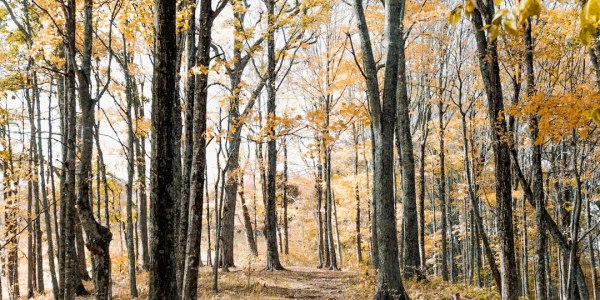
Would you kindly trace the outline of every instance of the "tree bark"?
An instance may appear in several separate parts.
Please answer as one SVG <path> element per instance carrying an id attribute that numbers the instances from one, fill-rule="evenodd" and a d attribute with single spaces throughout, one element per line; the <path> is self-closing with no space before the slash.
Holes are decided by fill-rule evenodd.
<path id="1" fill-rule="evenodd" d="M 267 85 L 267 114 L 268 112 L 267 121 L 267 162 L 267 196 L 265 210 L 265 221 L 267 245 L 267 264 L 266 269 L 271 271 L 284 269 L 279 260 L 279 253 L 277 247 L 276 224 L 277 226 L 276 203 L 276 179 L 277 157 L 275 123 L 276 111 L 276 72 L 275 43 L 275 24 L 276 20 L 275 11 L 275 0 L 267 0 L 267 21 L 268 25 L 267 34 L 267 74 L 268 78 Z"/>
<path id="2" fill-rule="evenodd" d="M 176 268 L 176 258 L 174 254 L 176 250 L 176 226 L 175 219 L 179 192 L 176 180 L 178 168 L 175 159 L 179 150 L 178 144 L 171 131 L 175 124 L 173 116 L 178 111 L 177 97 L 174 93 L 176 85 L 176 64 L 175 57 L 177 53 L 176 44 L 176 2 L 169 0 L 157 0 L 156 4 L 155 41 L 155 58 L 153 75 L 152 100 L 152 148 L 151 171 L 150 216 L 151 221 L 149 299 L 153 300 L 170 299 L 178 299 Z"/>
<path id="3" fill-rule="evenodd" d="M 378 283 L 375 299 L 408 299 L 400 275 L 398 255 L 398 242 L 396 230 L 396 218 L 394 200 L 393 163 L 394 130 L 396 122 L 398 75 L 398 67 L 400 55 L 401 33 L 400 26 L 404 9 L 404 2 L 400 0 L 385 0 L 385 35 L 388 48 L 385 60 L 386 64 L 384 81 L 383 104 L 380 102 L 375 65 L 367 24 L 361 0 L 354 0 L 354 7 L 358 22 L 358 27 L 363 53 L 363 67 L 367 83 L 369 105 L 371 110 L 374 137 L 373 141 L 374 147 L 374 191 L 375 207 L 377 214 L 376 224 L 378 255 Z"/>
<path id="4" fill-rule="evenodd" d="M 502 286 L 501 293 L 502 299 L 516 299 L 519 295 L 514 242 L 511 184 L 511 163 L 509 146 L 504 140 L 504 136 L 508 131 L 504 119 L 499 119 L 500 113 L 504 110 L 496 41 L 489 41 L 482 29 L 483 25 L 483 18 L 485 18 L 485 23 L 490 24 L 494 14 L 494 6 L 492 1 L 487 1 L 484 6 L 475 10 L 472 16 L 472 21 L 476 30 L 476 38 L 479 57 L 479 66 L 486 91 L 488 112 L 492 134 L 495 169 L 496 197 L 500 246 L 501 281 Z"/>

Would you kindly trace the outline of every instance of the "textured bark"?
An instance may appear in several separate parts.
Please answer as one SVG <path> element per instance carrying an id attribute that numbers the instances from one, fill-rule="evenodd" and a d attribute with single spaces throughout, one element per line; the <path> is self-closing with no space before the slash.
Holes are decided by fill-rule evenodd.
<path id="1" fill-rule="evenodd" d="M 445 160 L 444 133 L 443 117 L 444 113 L 441 100 L 438 104 L 438 109 L 439 133 L 440 137 L 439 146 L 440 146 L 439 153 L 439 159 L 440 175 L 439 179 L 438 190 L 441 212 L 441 268 L 442 278 L 445 282 L 449 280 L 448 262 L 448 244 L 447 239 L 448 225 L 448 219 L 447 206 L 448 208 L 446 193 L 446 183 Z"/>
<path id="2" fill-rule="evenodd" d="M 91 183 L 93 179 L 91 171 L 94 139 L 94 131 L 95 117 L 94 113 L 95 101 L 91 96 L 91 77 L 92 37 L 93 30 L 92 23 L 92 16 L 93 4 L 92 0 L 85 0 L 84 5 L 84 48 L 81 68 L 78 72 L 79 94 L 79 101 L 81 112 L 81 141 L 80 162 L 78 172 L 78 194 L 77 201 L 78 215 L 82 228 L 85 229 L 87 240 L 86 246 L 93 256 L 94 286 L 95 299 L 111 299 L 110 260 L 109 246 L 112 236 L 108 228 L 102 226 L 95 219 L 90 202 Z M 81 249 L 81 255 L 85 252 Z"/>
<path id="3" fill-rule="evenodd" d="M 4 263 L 6 267 L 6 276 L 8 280 L 8 291 L 9 299 L 16 299 L 20 297 L 18 263 L 17 217 L 19 213 L 16 188 L 13 164 L 12 151 L 10 139 L 6 126 L 2 124 L 2 136 L 3 140 L 8 140 L 8 145 L 7 150 L 9 155 L 9 159 L 4 159 L 2 164 L 3 174 L 3 193 L 5 204 L 5 228 L 4 228 L 6 244 L 6 257 Z"/>
<path id="4" fill-rule="evenodd" d="M 333 233 L 333 199 L 331 181 L 331 148 L 325 145 L 325 140 L 323 146 L 325 155 L 324 159 L 325 191 L 325 221 L 324 225 L 325 231 L 325 238 L 328 256 L 326 267 L 331 270 L 338 270 L 335 243 Z M 329 115 L 329 106 L 327 103 L 326 108 L 327 120 L 326 129 L 329 125 L 328 123 Z"/>
<path id="5" fill-rule="evenodd" d="M 287 141 L 288 140 L 284 139 L 282 147 L 283 147 L 284 159 L 283 185 L 283 197 L 282 201 L 283 209 L 283 219 L 284 241 L 284 253 L 289 255 L 289 244 L 288 221 L 288 198 L 287 194 L 288 188 L 288 158 Z"/>
<path id="6" fill-rule="evenodd" d="M 358 172 L 359 158 L 359 133 L 356 127 L 356 123 L 353 123 L 352 126 L 354 141 L 354 177 L 355 184 L 354 188 L 355 192 L 356 208 L 355 224 L 356 236 L 356 246 L 357 262 L 359 265 L 363 263 L 362 246 L 361 223 L 361 201 L 359 183 L 358 178 L 359 170 Z"/>
<path id="7" fill-rule="evenodd" d="M 64 43 L 65 47 L 64 51 L 66 60 L 65 83 L 65 88 L 64 119 L 63 123 L 65 138 L 63 146 L 63 171 L 61 183 L 61 240 L 62 244 L 58 247 L 62 250 L 61 262 L 60 266 L 62 291 L 60 291 L 60 298 L 69 299 L 74 299 L 75 295 L 76 283 L 78 276 L 76 267 L 77 265 L 76 240 L 75 235 L 76 231 L 75 220 L 76 216 L 75 207 L 75 179 L 76 175 L 75 171 L 76 143 L 76 101 L 75 97 L 77 65 L 75 60 L 76 54 L 75 37 L 76 11 L 75 0 L 67 0 L 65 7 L 66 17 Z"/>
<path id="8" fill-rule="evenodd" d="M 404 9 L 404 2 L 400 0 L 385 0 L 385 32 L 387 51 L 385 62 L 386 66 L 384 78 L 383 103 L 379 99 L 375 64 L 372 53 L 367 25 L 361 0 L 354 0 L 354 6 L 359 26 L 359 30 L 363 52 L 363 62 L 367 83 L 374 135 L 374 192 L 376 215 L 378 258 L 378 279 L 376 299 L 408 299 L 400 274 L 398 255 L 398 242 L 396 230 L 396 217 L 395 210 L 393 158 L 394 136 L 394 130 L 396 122 L 398 77 L 398 66 L 400 57 L 401 33 L 400 26 Z"/>
<path id="9" fill-rule="evenodd" d="M 533 194 L 536 215 L 535 218 L 536 234 L 535 257 L 535 294 L 537 299 L 546 299 L 548 296 L 545 263 L 546 259 L 547 237 L 545 226 L 543 222 L 543 211 L 545 208 L 545 200 L 542 167 L 542 145 L 537 142 L 539 132 L 538 125 L 540 116 L 536 115 L 532 115 L 529 121 L 531 139 L 534 143 L 532 147 L 532 178 L 531 187 Z M 527 85 L 527 93 L 531 98 L 535 93 L 534 62 L 533 52 L 534 48 L 532 34 L 531 17 L 526 28 L 524 40 L 525 44 L 525 66 Z"/>
<path id="10" fill-rule="evenodd" d="M 130 55 L 126 52 L 124 62 L 125 85 L 126 101 L 126 118 L 128 131 L 127 136 L 127 174 L 126 197 L 126 242 L 128 262 L 128 269 L 130 296 L 137 299 L 138 295 L 136 280 L 136 256 L 134 246 L 133 206 L 133 199 L 135 167 L 135 139 L 133 114 L 134 94 L 133 90 L 135 84 L 133 79 L 129 72 L 129 67 Z"/>
<path id="11" fill-rule="evenodd" d="M 276 180 L 277 158 L 275 125 L 276 109 L 276 72 L 275 43 L 275 0 L 267 0 L 267 16 L 268 20 L 267 39 L 267 73 L 268 78 L 267 85 L 267 114 L 268 141 L 267 144 L 267 195 L 265 209 L 265 222 L 267 245 L 267 270 L 284 270 L 279 259 L 279 253 L 277 247 L 277 235 L 276 192 Z"/>
<path id="12" fill-rule="evenodd" d="M 238 193 L 240 197 L 242 209 L 244 225 L 246 234 L 246 238 L 248 243 L 249 249 L 250 254 L 255 258 L 258 254 L 257 246 L 254 234 L 254 231 L 248 207 L 247 207 L 244 190 L 244 179 L 243 174 L 240 178 L 240 184 L 241 188 Z"/>
<path id="13" fill-rule="evenodd" d="M 228 158 L 230 171 L 226 180 L 222 236 L 223 242 L 223 255 L 221 263 L 224 270 L 234 265 L 233 241 L 234 235 L 235 212 L 240 179 L 239 169 L 240 149 L 242 138 L 241 134 L 245 124 L 244 120 L 247 118 L 263 88 L 265 83 L 263 78 L 251 95 L 244 109 L 242 111 L 240 105 L 243 87 L 242 76 L 251 59 L 252 53 L 243 54 L 244 45 L 245 41 L 243 36 L 235 33 L 233 41 L 234 46 L 233 51 L 232 67 L 227 70 L 230 81 L 230 87 L 231 95 L 229 103 L 228 130 L 231 141 L 228 146 Z M 232 2 L 232 6 L 241 8 L 235 10 L 234 16 L 235 20 L 234 25 L 236 32 L 245 32 L 244 24 L 245 14 L 243 6 L 248 5 L 241 1 L 237 0 Z M 259 39 L 254 45 L 258 45 L 263 39 Z"/>
<path id="14" fill-rule="evenodd" d="M 507 126 L 504 120 L 499 118 L 501 112 L 504 108 L 496 41 L 489 41 L 482 30 L 484 18 L 489 25 L 494 14 L 494 5 L 492 1 L 486 1 L 484 6 L 476 9 L 473 14 L 472 21 L 476 29 L 476 38 L 479 57 L 479 66 L 486 91 L 488 111 L 488 115 L 492 132 L 492 139 L 495 167 L 495 175 L 499 241 L 500 242 L 501 288 L 502 299 L 516 299 L 519 295 L 518 280 L 516 264 L 514 241 L 512 202 L 511 163 L 509 146 L 504 140 L 507 133 Z"/>
<path id="15" fill-rule="evenodd" d="M 39 164 L 39 178 L 41 190 L 41 197 L 44 214 L 44 223 L 46 231 L 47 251 L 47 257 L 51 278 L 53 294 L 58 296 L 58 283 L 56 275 L 55 264 L 54 265 L 55 256 L 53 236 L 53 229 L 51 224 L 50 209 L 50 205 L 48 198 L 46 186 L 45 171 L 45 164 L 42 146 L 42 134 L 41 130 L 37 130 L 37 148 L 36 148 Z M 42 128 L 41 121 L 42 115 L 41 117 L 40 99 L 39 94 L 36 98 L 37 106 L 36 104 L 37 114 L 37 128 Z M 52 203 L 52 207 L 56 205 L 56 203 Z M 49 101 L 51 103 L 51 97 Z"/>
<path id="16" fill-rule="evenodd" d="M 142 251 L 142 266 L 144 270 L 148 270 L 150 261 L 148 245 L 148 219 L 147 201 L 146 158 L 146 151 L 145 147 L 146 141 L 145 134 L 144 134 L 136 139 L 136 160 L 138 179 L 139 202 L 138 205 L 138 221 L 139 233 Z M 136 95 L 134 105 L 134 110 L 136 113 L 136 119 L 144 119 L 144 108 L 140 101 L 139 96 L 136 90 L 134 90 Z"/>
<path id="17" fill-rule="evenodd" d="M 396 133 L 397 146 L 400 157 L 401 169 L 403 219 L 404 241 L 403 255 L 404 259 L 404 278 L 411 278 L 415 277 L 419 278 L 421 262 L 419 248 L 418 219 L 417 214 L 414 155 L 412 137 L 410 127 L 409 100 L 406 87 L 407 83 L 406 74 L 405 52 L 404 27 L 402 23 L 404 18 L 402 12 L 400 22 L 400 27 L 398 39 L 398 81 L 397 88 Z"/>
<path id="18" fill-rule="evenodd" d="M 206 132 L 206 111 L 207 95 L 208 73 L 203 73 L 196 76 L 193 118 L 194 135 L 193 136 L 193 152 L 190 185 L 190 193 L 189 206 L 186 210 L 188 214 L 181 213 L 182 221 L 187 215 L 187 234 L 185 250 L 185 263 L 183 275 L 182 299 L 196 299 L 198 276 L 198 270 L 200 263 L 200 246 L 202 219 L 204 176 L 204 172 L 206 161 L 205 130 Z M 196 56 L 198 66 L 208 68 L 210 61 L 210 54 L 211 28 L 212 24 L 211 15 L 211 1 L 202 1 L 200 8 L 200 22 L 198 39 L 197 58 Z"/>
<path id="19" fill-rule="evenodd" d="M 32 225 L 34 230 L 33 234 L 34 238 L 36 266 L 35 271 L 35 281 L 36 293 L 44 294 L 43 265 L 42 242 L 41 219 L 40 178 L 39 168 L 40 170 L 40 156 L 38 151 L 38 147 L 41 143 L 38 144 L 38 127 L 35 120 L 36 108 L 39 114 L 39 92 L 36 72 L 34 70 L 31 77 L 31 87 L 32 97 L 28 99 L 29 119 L 31 131 L 30 140 L 30 154 L 32 161 L 32 174 L 34 179 L 31 183 L 32 187 L 32 196 L 34 212 L 35 216 L 38 216 Z"/>
<path id="20" fill-rule="evenodd" d="M 426 184 L 425 173 L 425 155 L 426 145 L 429 134 L 429 129 L 428 125 L 431 114 L 430 106 L 425 107 L 425 118 L 421 130 L 423 135 L 419 147 L 419 184 L 418 207 L 418 216 L 417 214 L 418 223 L 420 263 L 421 263 L 420 267 L 422 271 L 425 269 L 426 252 L 425 251 L 425 196 L 426 189 L 425 182 Z"/>
<path id="21" fill-rule="evenodd" d="M 188 29 L 185 33 L 185 44 L 187 61 L 186 84 L 184 90 L 184 99 L 185 103 L 184 116 L 183 158 L 182 171 L 181 197 L 179 206 L 177 230 L 178 230 L 178 246 L 177 244 L 178 257 L 184 258 L 186 249 L 188 232 L 190 191 L 191 184 L 191 175 L 193 162 L 194 136 L 194 112 L 196 89 L 196 77 L 192 71 L 197 62 L 196 31 L 196 0 L 186 0 L 184 4 L 189 11 Z M 182 286 L 185 264 L 185 259 L 177 259 L 178 270 L 184 270 L 178 272 L 178 286 Z"/>
<path id="22" fill-rule="evenodd" d="M 196 35 L 196 0 L 185 0 L 184 4 L 189 11 L 188 27 L 185 36 L 186 65 L 187 71 L 185 76 L 184 99 L 185 109 L 184 107 L 183 133 L 182 170 L 181 197 L 179 211 L 179 215 L 182 217 L 178 225 L 178 250 L 181 257 L 185 252 L 187 233 L 187 220 L 190 196 L 190 181 L 193 158 L 193 150 L 194 144 L 193 140 L 194 134 L 194 126 L 193 122 L 194 110 L 194 100 L 196 92 L 196 76 L 192 73 L 192 69 L 196 66 L 197 58 Z M 178 269 L 183 269 L 184 260 L 178 260 Z M 183 272 L 179 272 L 178 277 L 183 276 Z M 182 281 L 182 277 L 177 280 Z"/>
<path id="23" fill-rule="evenodd" d="M 319 151 L 318 155 L 319 159 L 317 167 L 317 173 L 315 186 L 316 196 L 316 214 L 318 241 L 319 263 L 318 268 L 328 267 L 329 263 L 329 257 L 327 249 L 324 243 L 324 239 L 322 209 L 323 196 L 322 179 L 323 168 L 321 162 L 321 147 L 319 147 Z M 319 139 L 318 144 L 322 143 Z"/>
<path id="24" fill-rule="evenodd" d="M 358 20 L 357 26 L 361 42 L 361 48 L 363 55 L 363 65 L 364 73 L 367 89 L 367 96 L 371 110 L 376 109 L 375 113 L 371 113 L 372 120 L 371 125 L 371 131 L 373 162 L 373 184 L 371 220 L 372 246 L 372 264 L 375 269 L 379 268 L 380 261 L 379 254 L 379 243 L 377 226 L 378 208 L 377 204 L 381 195 L 381 183 L 380 179 L 382 166 L 380 152 L 376 150 L 376 145 L 381 145 L 381 121 L 379 117 L 381 109 L 380 106 L 380 95 L 377 77 L 377 70 L 373 52 L 362 0 L 354 0 L 353 4 L 356 16 Z"/>
<path id="25" fill-rule="evenodd" d="M 178 109 L 176 105 L 177 97 L 173 92 L 176 86 L 176 2 L 169 0 L 158 0 L 156 4 L 155 41 L 155 56 L 153 76 L 152 98 L 152 145 L 150 211 L 151 226 L 149 294 L 148 298 L 152 300 L 171 299 L 178 299 L 176 271 L 176 258 L 174 254 L 176 250 L 176 225 L 175 220 L 179 190 L 175 177 L 179 176 L 176 159 L 179 150 L 178 143 L 172 133 L 172 129 L 176 121 L 172 118 Z"/>

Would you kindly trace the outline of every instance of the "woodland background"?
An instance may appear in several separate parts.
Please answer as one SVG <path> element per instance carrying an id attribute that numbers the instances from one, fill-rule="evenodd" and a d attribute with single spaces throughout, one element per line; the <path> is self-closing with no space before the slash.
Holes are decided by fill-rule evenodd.
<path id="1" fill-rule="evenodd" d="M 453 1 L 225 0 L 0 0 L 0 177 L 3 191 L 0 204 L 0 281 L 2 298 L 73 299 L 77 296 L 99 299 L 294 298 L 316 298 L 453 299 L 599 299 L 598 254 L 600 247 L 600 147 L 600 42 L 597 28 L 600 21 L 600 1 L 480 0 Z"/>

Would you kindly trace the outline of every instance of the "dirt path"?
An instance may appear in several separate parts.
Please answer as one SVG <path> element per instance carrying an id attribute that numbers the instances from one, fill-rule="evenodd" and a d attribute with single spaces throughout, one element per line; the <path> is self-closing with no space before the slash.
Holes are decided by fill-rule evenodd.
<path id="1" fill-rule="evenodd" d="M 211 285 L 201 281 L 200 292 L 200 298 L 205 299 L 357 299 L 361 297 L 352 297 L 351 289 L 361 282 L 358 272 L 352 271 L 335 271 L 323 270 L 312 267 L 291 266 L 282 271 L 273 272 L 261 270 L 253 272 L 249 278 L 250 284 L 248 284 L 248 275 L 247 270 L 235 270 L 220 277 L 220 292 L 217 296 L 210 291 Z"/>

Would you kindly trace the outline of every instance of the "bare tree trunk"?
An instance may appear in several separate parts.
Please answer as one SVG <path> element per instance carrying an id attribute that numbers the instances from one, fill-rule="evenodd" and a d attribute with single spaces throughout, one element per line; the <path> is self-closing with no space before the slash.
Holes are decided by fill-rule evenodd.
<path id="1" fill-rule="evenodd" d="M 175 177 L 179 176 L 176 158 L 179 151 L 178 143 L 171 132 L 176 122 L 172 116 L 178 112 L 177 97 L 174 93 L 176 85 L 176 2 L 168 0 L 156 0 L 155 53 L 152 93 L 152 148 L 151 171 L 150 216 L 151 222 L 149 296 L 149 300 L 178 299 L 176 268 L 176 255 L 168 255 L 176 252 L 176 222 L 178 195 L 178 185 Z"/>
<path id="2" fill-rule="evenodd" d="M 58 296 L 58 284 L 54 262 L 55 258 L 54 244 L 52 235 L 53 229 L 51 224 L 50 209 L 50 205 L 55 206 L 56 203 L 49 204 L 47 194 L 45 174 L 45 166 L 42 142 L 42 134 L 41 130 L 37 130 L 37 149 L 36 147 L 39 165 L 39 180 L 41 187 L 41 197 L 44 214 L 44 219 L 46 231 L 48 265 L 49 265 L 53 292 L 56 297 Z M 37 120 L 37 128 L 42 129 L 41 120 L 41 110 L 40 106 L 41 102 L 38 94 L 36 98 Z M 49 92 L 49 103 L 51 103 L 52 91 Z M 50 168 L 50 174 L 52 171 Z M 51 131 L 50 127 L 49 131 Z"/>
<path id="3" fill-rule="evenodd" d="M 356 247 L 357 261 L 358 265 L 361 265 L 363 261 L 362 250 L 361 221 L 361 208 L 360 204 L 361 200 L 358 176 L 359 172 L 358 171 L 359 158 L 358 154 L 359 144 L 359 133 L 356 126 L 356 121 L 352 125 L 352 129 L 354 140 L 354 177 L 355 184 L 354 188 L 355 192 L 356 206 L 355 229 L 356 229 Z"/>
<path id="4" fill-rule="evenodd" d="M 185 76 L 184 99 L 185 104 L 184 115 L 184 130 L 183 147 L 181 196 L 179 210 L 178 235 L 178 256 L 182 258 L 185 256 L 189 217 L 189 204 L 190 198 L 191 176 L 193 162 L 194 138 L 194 110 L 196 90 L 196 77 L 193 70 L 197 62 L 196 31 L 196 0 L 187 0 L 182 2 L 186 10 L 189 14 L 188 18 L 188 27 L 185 33 L 185 40 L 186 62 L 187 72 Z M 185 270 L 178 272 L 178 283 L 181 288 Z M 178 270 L 184 270 L 185 259 L 178 259 Z M 183 33 L 180 34 L 183 39 Z"/>
<path id="5" fill-rule="evenodd" d="M 275 0 L 267 0 L 267 16 L 268 20 L 267 41 L 267 67 L 268 71 L 267 92 L 268 96 L 267 107 L 267 127 L 269 130 L 267 133 L 269 137 L 267 144 L 267 194 L 265 210 L 265 221 L 267 245 L 267 270 L 284 270 L 280 262 L 277 246 L 276 225 L 277 221 L 276 208 L 276 179 L 277 157 L 275 125 L 274 125 L 276 113 L 276 77 L 275 38 Z"/>
<path id="6" fill-rule="evenodd" d="M 78 194 L 77 201 L 78 215 L 74 217 L 79 219 L 81 226 L 85 229 L 87 238 L 87 248 L 93 254 L 94 290 L 96 299 L 111 299 L 110 261 L 109 246 L 112 236 L 108 228 L 102 226 L 95 220 L 90 202 L 90 185 L 92 181 L 91 165 L 94 139 L 94 129 L 95 121 L 94 108 L 96 104 L 90 93 L 91 83 L 92 33 L 93 33 L 92 16 L 93 4 L 92 0 L 85 0 L 84 5 L 84 48 L 81 68 L 78 72 L 79 94 L 82 124 L 80 162 L 78 172 Z M 81 252 L 77 254 L 83 259 L 83 265 L 85 268 L 85 258 L 82 256 L 84 252 L 83 248 L 78 248 Z"/>
<path id="7" fill-rule="evenodd" d="M 516 299 L 519 295 L 514 243 L 512 202 L 511 163 L 509 145 L 501 139 L 508 130 L 505 121 L 498 118 L 499 114 L 504 110 L 496 41 L 489 41 L 482 29 L 484 18 L 486 24 L 491 23 L 494 13 L 494 4 L 489 0 L 485 7 L 476 9 L 471 17 L 476 30 L 476 37 L 480 68 L 487 96 L 488 111 L 492 136 L 495 166 L 497 209 L 499 227 L 501 278 L 501 295 L 503 300 L 510 299 Z"/>
<path id="8" fill-rule="evenodd" d="M 139 210 L 138 219 L 139 232 L 142 246 L 142 266 L 144 270 L 148 270 L 150 262 L 148 243 L 148 222 L 147 218 L 148 214 L 147 207 L 147 199 L 146 166 L 145 133 L 140 133 L 143 135 L 136 139 L 136 151 L 137 157 L 136 161 L 138 177 L 139 200 L 138 207 Z M 141 104 L 136 90 L 136 100 L 134 104 L 134 108 L 136 112 L 136 119 L 144 119 L 144 108 L 142 102 Z"/>
<path id="9" fill-rule="evenodd" d="M 398 39 L 398 81 L 396 95 L 397 99 L 396 118 L 396 134 L 397 146 L 400 157 L 401 166 L 403 221 L 404 237 L 403 235 L 404 247 L 403 252 L 405 269 L 402 275 L 406 278 L 412 278 L 416 276 L 417 279 L 423 278 L 420 271 L 421 262 L 420 260 L 418 224 L 415 178 L 415 167 L 412 137 L 410 129 L 409 99 L 407 92 L 407 86 L 405 55 L 405 42 L 403 21 L 404 19 L 404 1 L 401 10 L 400 29 Z"/>
<path id="10" fill-rule="evenodd" d="M 532 150 L 532 187 L 536 213 L 535 222 L 536 226 L 535 275 L 536 280 L 535 293 L 537 299 L 544 299 L 548 297 L 545 263 L 546 259 L 547 237 L 546 229 L 543 220 L 543 210 L 545 210 L 545 199 L 543 182 L 542 163 L 542 145 L 537 142 L 539 132 L 538 128 L 539 116 L 535 115 L 530 118 L 531 139 L 533 143 Z M 525 32 L 525 45 L 526 49 L 525 56 L 525 60 L 527 87 L 527 93 L 531 98 L 535 93 L 534 62 L 533 52 L 534 48 L 532 34 L 531 19 L 530 17 Z"/>
<path id="11" fill-rule="evenodd" d="M 284 139 L 282 144 L 284 156 L 284 161 L 283 184 L 283 196 L 282 200 L 283 210 L 283 218 L 284 240 L 284 253 L 289 255 L 289 245 L 288 222 L 288 198 L 287 194 L 288 188 L 288 156 L 287 143 L 287 139 Z"/>
<path id="12" fill-rule="evenodd" d="M 8 280 L 8 291 L 9 299 L 16 299 L 20 297 L 19 279 L 18 270 L 18 248 L 17 231 L 18 229 L 17 218 L 19 211 L 17 200 L 16 183 L 17 178 L 14 174 L 12 148 L 10 136 L 6 127 L 8 125 L 2 125 L 2 139 L 8 141 L 6 150 L 8 153 L 8 159 L 4 159 L 2 167 L 3 171 L 3 190 L 5 203 L 5 228 L 6 250 L 7 254 L 6 261 L 6 276 Z"/>
<path id="13" fill-rule="evenodd" d="M 385 34 L 388 51 L 386 55 L 383 97 L 383 104 L 380 100 L 377 78 L 377 72 L 362 2 L 361 0 L 354 0 L 355 13 L 358 20 L 358 27 L 363 55 L 363 68 L 365 73 L 368 93 L 368 98 L 372 116 L 374 153 L 373 161 L 374 169 L 374 189 L 373 196 L 375 200 L 376 218 L 376 224 L 378 256 L 378 283 L 375 299 L 408 299 L 400 274 L 399 263 L 398 239 L 396 232 L 396 220 L 394 195 L 393 166 L 394 129 L 396 122 L 396 100 L 398 84 L 398 64 L 400 60 L 401 31 L 400 26 L 404 9 L 404 2 L 400 0 L 385 0 Z"/>
<path id="14" fill-rule="evenodd" d="M 446 184 L 445 161 L 444 132 L 444 124 L 443 126 L 444 112 L 443 105 L 440 99 L 438 103 L 439 134 L 440 138 L 439 145 L 440 143 L 439 155 L 440 177 L 439 179 L 438 190 L 441 212 L 441 268 L 442 278 L 445 282 L 449 280 L 448 260 L 447 231 L 448 217 L 447 208 L 448 206 L 446 196 Z"/>
<path id="15" fill-rule="evenodd" d="M 129 282 L 130 296 L 137 299 L 138 295 L 136 280 L 136 258 L 134 246 L 133 206 L 133 189 L 135 170 L 135 139 L 133 114 L 134 96 L 133 88 L 135 84 L 133 79 L 129 73 L 130 54 L 125 49 L 124 60 L 125 87 L 126 91 L 126 116 L 128 129 L 127 146 L 127 166 L 126 205 L 126 240 L 127 254 L 129 263 L 128 266 Z"/>
<path id="16" fill-rule="evenodd" d="M 252 223 L 249 212 L 246 202 L 244 190 L 245 190 L 244 185 L 244 178 L 243 173 L 240 177 L 240 187 L 239 194 L 241 202 L 242 208 L 243 218 L 246 234 L 248 244 L 250 253 L 255 258 L 258 254 L 256 241 L 254 237 L 254 230 L 252 226 Z"/>

